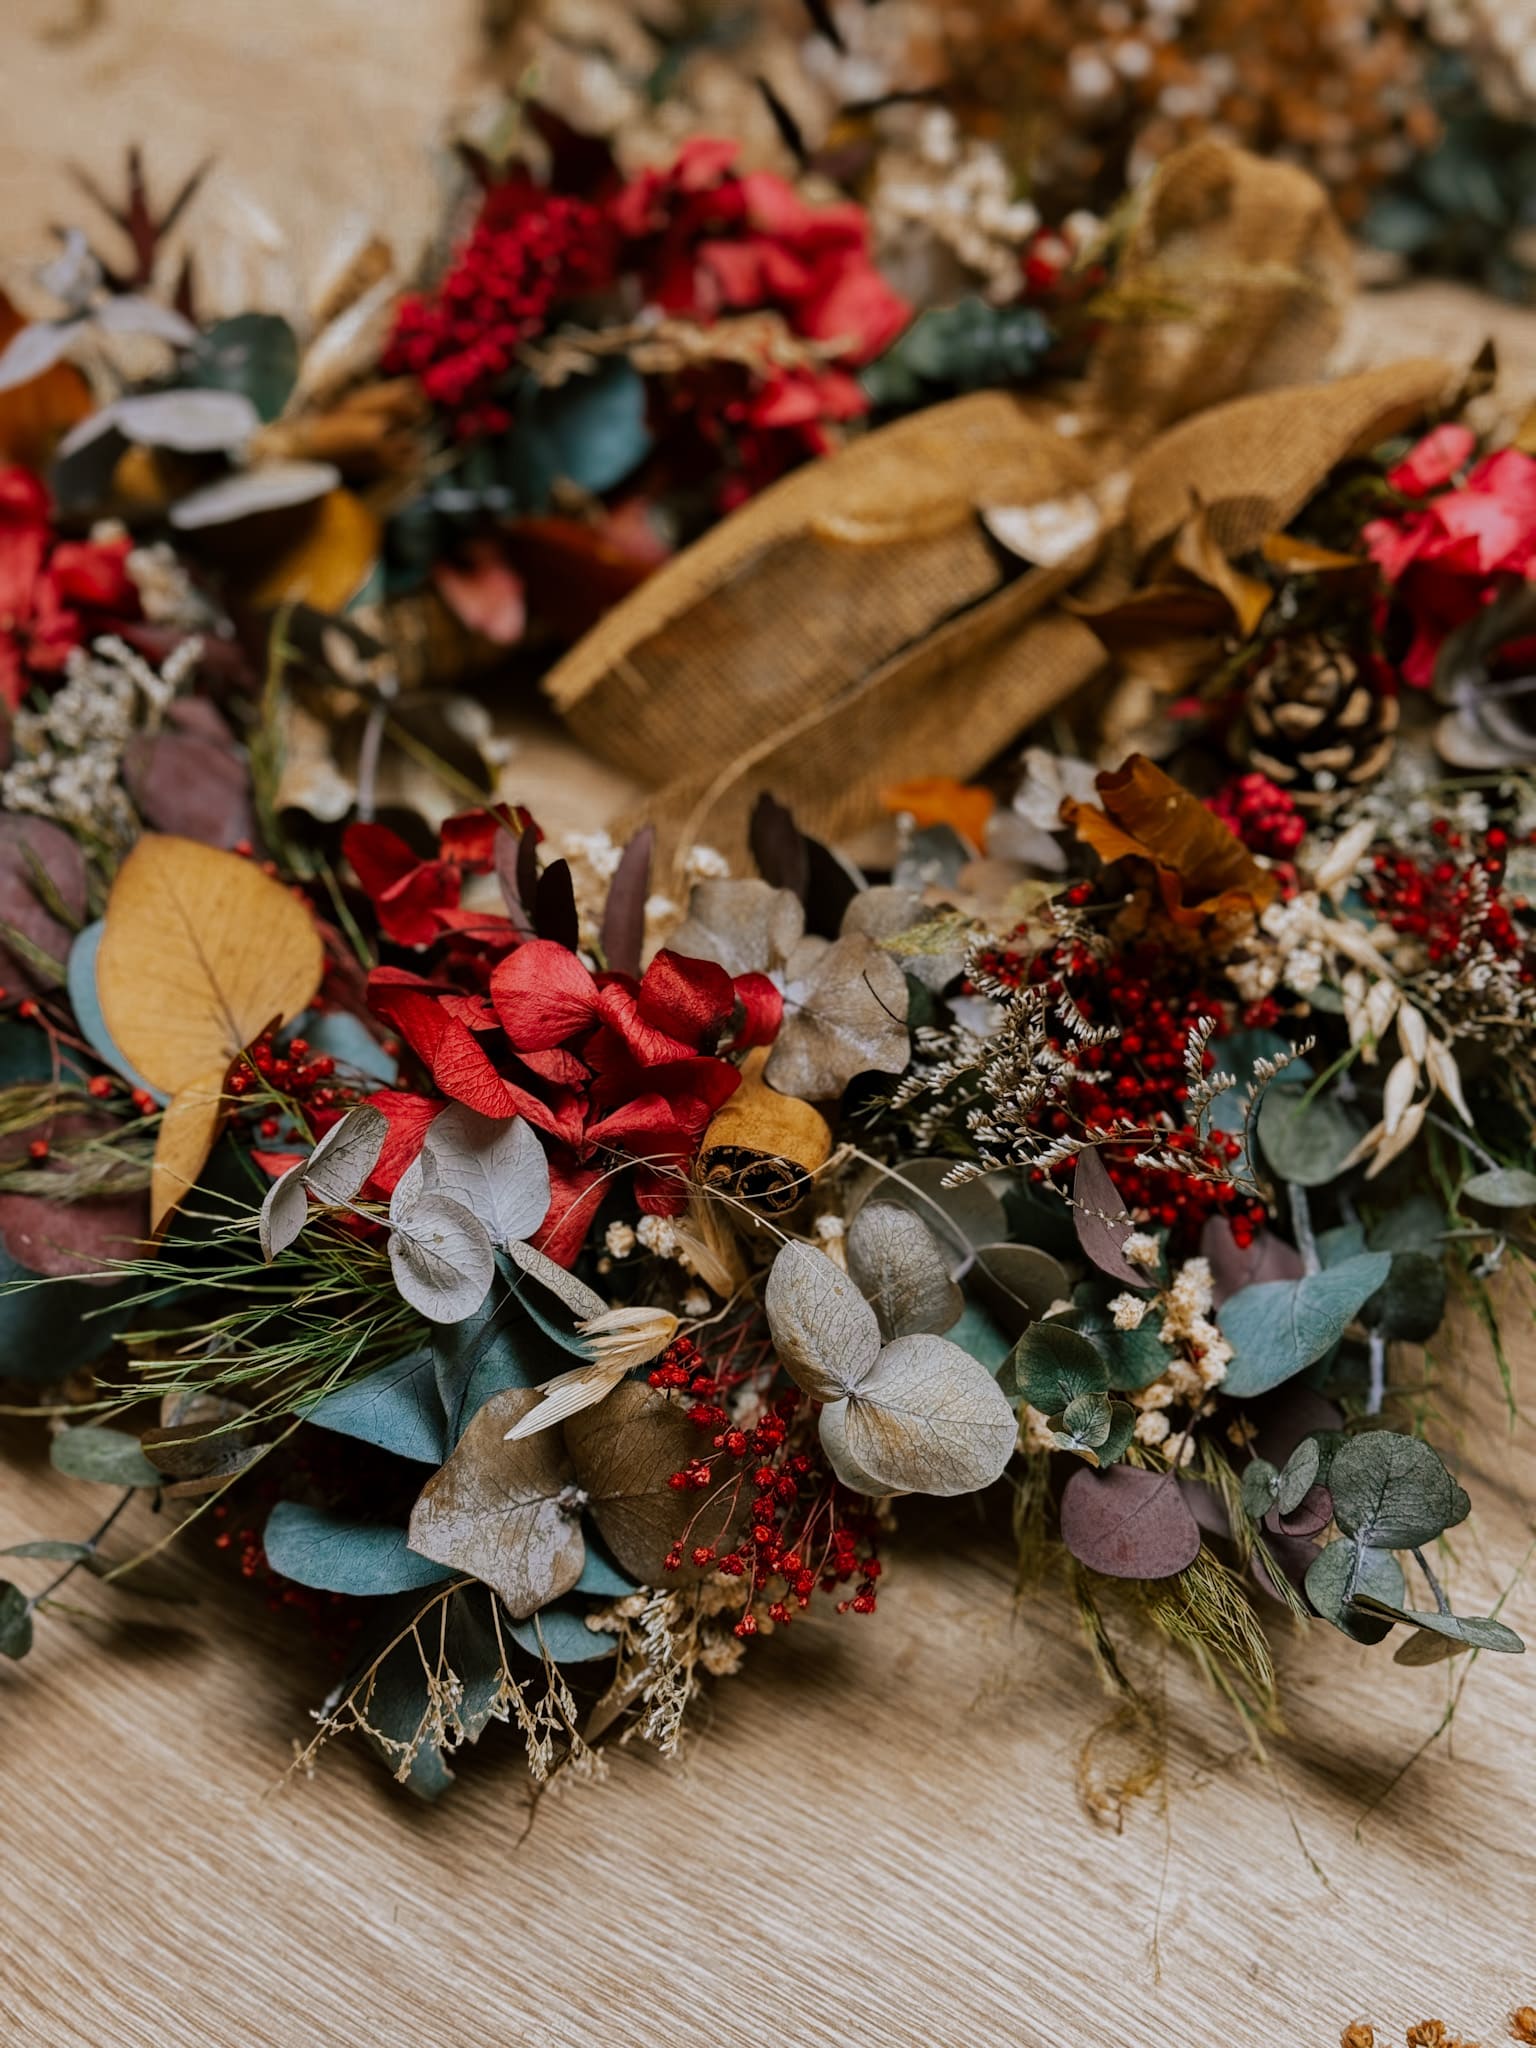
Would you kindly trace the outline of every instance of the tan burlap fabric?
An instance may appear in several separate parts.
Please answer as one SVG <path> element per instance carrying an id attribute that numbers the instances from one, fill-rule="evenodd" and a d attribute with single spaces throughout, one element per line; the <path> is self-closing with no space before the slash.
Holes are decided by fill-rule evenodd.
<path id="1" fill-rule="evenodd" d="M 1204 142 L 1169 160 L 1149 192 L 1117 273 L 1117 303 L 1125 317 L 1100 341 L 1085 385 L 1050 399 L 985 392 L 937 406 L 873 433 L 772 488 L 676 559 L 613 612 L 550 673 L 549 695 L 585 746 L 657 786 L 646 807 L 667 851 L 701 838 L 739 858 L 752 800 L 771 789 L 811 831 L 833 839 L 857 831 L 878 811 L 880 790 L 916 775 L 972 776 L 1034 721 L 1101 672 L 1104 647 L 1062 599 L 1110 602 L 1133 586 L 1142 560 L 1201 501 L 1222 546 L 1239 551 L 1287 524 L 1337 463 L 1435 408 L 1456 381 L 1445 364 L 1422 359 L 1298 389 L 1321 369 L 1350 293 L 1349 249 L 1319 187 L 1299 172 Z M 983 510 L 1082 501 L 1097 501 L 1100 529 L 1064 560 L 1025 569 L 988 537 Z"/>

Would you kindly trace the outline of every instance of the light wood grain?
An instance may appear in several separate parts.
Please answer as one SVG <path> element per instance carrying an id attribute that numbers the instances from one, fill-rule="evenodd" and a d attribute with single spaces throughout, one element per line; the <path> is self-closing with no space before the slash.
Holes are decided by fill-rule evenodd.
<path id="1" fill-rule="evenodd" d="M 1536 1726 L 1536 1663 L 1483 1656 L 1470 1676 L 1454 1728 L 1375 1813 L 1368 1806 L 1438 1720 L 1459 1665 L 1409 1672 L 1317 1625 L 1283 1651 L 1289 1732 L 1258 1765 L 1229 1718 L 1177 1660 L 1138 1667 L 1165 1690 L 1172 1738 L 1164 1786 L 1130 1806 L 1118 1835 L 1089 1820 L 1074 1785 L 1080 1750 L 1107 1712 L 1062 1596 L 1014 1612 L 1006 1539 L 973 1515 L 911 1509 L 876 1616 L 807 1622 L 754 1649 L 746 1673 L 714 1689 L 711 1720 L 676 1766 L 619 1753 L 606 1784 L 545 1799 L 531 1819 L 516 1738 L 493 1729 L 442 1806 L 421 1810 L 358 1753 L 331 1749 L 313 1779 L 280 1785 L 288 1743 L 329 1678 L 318 1647 L 184 1553 L 176 1564 L 198 1607 L 126 1606 L 92 1585 L 81 1602 L 137 1619 L 109 1631 L 49 1622 L 31 1660 L 0 1672 L 7 1797 L 0 2008 L 13 2040 L 56 2048 L 466 2048 L 481 2042 L 543 2048 L 837 2048 L 865 2040 L 965 2048 L 1334 2043 L 1347 2020 L 1370 2017 L 1390 2042 L 1428 2015 L 1492 2043 L 1509 2004 L 1536 1999 L 1530 1757 Z M 1443 1441 L 1460 1443 L 1476 1508 L 1452 1572 L 1457 1600 L 1479 1609 L 1512 1579 L 1531 1542 L 1536 1469 L 1528 1426 L 1510 1435 L 1481 1333 L 1459 1315 L 1441 1347 Z M 9 1423 L 0 1475 L 0 1540 L 87 1531 L 105 1496 L 37 1468 L 37 1444 Z M 1504 1612 L 1536 1633 L 1536 1593 L 1520 1585 Z"/>
<path id="2" fill-rule="evenodd" d="M 529 1804 L 516 1740 L 493 1729 L 444 1806 L 422 1810 L 359 1754 L 333 1749 L 312 1781 L 281 1782 L 291 1743 L 332 1675 L 320 1647 L 185 1549 L 170 1566 L 197 1606 L 124 1602 L 89 1584 L 79 1602 L 118 1621 L 90 1627 L 49 1620 L 28 1663 L 1 1667 L 0 2038 L 32 2048 L 840 2048 L 862 2042 L 939 2047 L 1331 2048 L 1346 2021 L 1368 2017 L 1395 2044 L 1409 2022 L 1438 2014 L 1471 2040 L 1500 2041 L 1507 2007 L 1536 1997 L 1536 1880 L 1531 1803 L 1536 1661 L 1480 1658 L 1454 1728 L 1376 1812 L 1369 1805 L 1437 1722 L 1461 1665 L 1410 1673 L 1318 1626 L 1284 1652 L 1289 1733 L 1260 1766 L 1225 1713 L 1177 1661 L 1162 1666 L 1171 1739 L 1166 1779 L 1111 1833 L 1088 1819 L 1075 1787 L 1079 1756 L 1108 1711 L 1061 1595 L 1014 1612 L 1006 1535 L 967 1508 L 907 1514 L 876 1617 L 809 1621 L 757 1647 L 677 1766 L 620 1753 L 606 1784 Z M 340 0 L 105 0 L 100 27 L 73 43 L 40 39 L 75 18 L 68 0 L 11 0 L 0 29 L 5 81 L 3 257 L 32 256 L 68 202 L 59 160 L 73 153 L 105 172 L 135 136 L 170 175 L 209 148 L 307 252 L 345 206 L 381 209 L 408 244 L 436 205 L 427 152 L 463 66 L 471 8 L 457 0 L 351 6 Z M 1476 1512 L 1458 1539 L 1453 1591 L 1476 1607 L 1510 1582 L 1531 1545 L 1536 1466 L 1529 1427 L 1508 1430 L 1483 1335 L 1462 1316 L 1440 1343 L 1441 1441 L 1463 1452 Z M 39 1429 L 0 1421 L 0 1542 L 86 1532 L 103 1510 L 101 1490 L 48 1474 Z M 1354 361 L 1479 340 L 1479 302 L 1443 293 L 1366 302 L 1350 332 Z M 561 755 L 530 727 L 524 767 L 561 778 Z M 1519 1587 L 1507 1618 L 1536 1634 L 1536 1594 Z M 142 1507 L 114 1544 L 149 1541 L 161 1528 Z M 1528 328 L 1497 314 L 1507 347 L 1535 361 Z"/>

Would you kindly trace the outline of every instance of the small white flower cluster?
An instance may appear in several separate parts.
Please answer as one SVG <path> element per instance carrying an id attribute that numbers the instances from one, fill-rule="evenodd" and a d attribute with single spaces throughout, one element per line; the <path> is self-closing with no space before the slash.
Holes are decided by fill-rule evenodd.
<path id="1" fill-rule="evenodd" d="M 908 149 L 884 152 L 869 206 L 878 246 L 898 245 L 915 232 L 934 238 L 980 280 L 986 297 L 999 305 L 1017 298 L 1019 289 L 1019 249 L 1040 227 L 1040 214 L 1030 202 L 1014 197 L 1014 177 L 1001 153 L 990 142 L 961 137 L 953 113 L 937 107 L 925 110 Z"/>
<path id="2" fill-rule="evenodd" d="M 67 655 L 65 682 L 41 711 L 19 711 L 13 723 L 15 758 L 0 779 L 0 807 L 52 819 L 71 830 L 109 841 L 129 840 L 137 829 L 133 809 L 119 781 L 123 754 L 131 738 L 158 730 L 166 711 L 196 667 L 203 645 L 194 638 L 180 643 L 158 672 L 117 637 L 104 637 Z"/>
<path id="3" fill-rule="evenodd" d="M 1180 1404 L 1196 1415 L 1209 1411 L 1211 1393 L 1222 1383 L 1233 1353 L 1213 1319 L 1213 1278 L 1208 1260 L 1197 1257 L 1183 1262 L 1161 1302 L 1160 1340 L 1179 1352 L 1159 1379 L 1128 1396 L 1138 1413 L 1135 1438 L 1145 1445 L 1166 1444 L 1175 1435 L 1166 1410 Z M 1179 1464 L 1187 1464 L 1193 1455 L 1194 1438 L 1187 1428 L 1178 1436 L 1177 1455 Z M 1136 1327 L 1118 1321 L 1117 1327 Z"/>

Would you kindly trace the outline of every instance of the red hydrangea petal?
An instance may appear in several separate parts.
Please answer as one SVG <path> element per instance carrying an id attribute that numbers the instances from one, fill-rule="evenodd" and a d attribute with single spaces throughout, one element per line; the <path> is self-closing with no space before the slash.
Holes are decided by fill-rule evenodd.
<path id="1" fill-rule="evenodd" d="M 569 950 L 553 941 L 534 939 L 525 943 L 497 964 L 491 976 L 491 995 L 503 1028 L 515 1049 L 522 1052 L 552 1049 L 591 1027 L 597 1018 L 598 988 L 591 974 Z"/>
<path id="2" fill-rule="evenodd" d="M 737 976 L 734 986 L 739 1019 L 733 1040 L 734 1047 L 739 1050 L 768 1045 L 776 1039 L 782 1023 L 784 1006 L 782 992 L 767 975 L 755 972 Z"/>
<path id="3" fill-rule="evenodd" d="M 444 1094 L 494 1119 L 522 1115 L 537 1128 L 550 1132 L 561 1131 L 567 1120 L 531 1093 L 500 1075 L 468 1026 L 450 1014 L 426 984 L 411 985 L 414 978 L 389 970 L 376 970 L 368 982 L 369 1006 L 411 1046 Z"/>

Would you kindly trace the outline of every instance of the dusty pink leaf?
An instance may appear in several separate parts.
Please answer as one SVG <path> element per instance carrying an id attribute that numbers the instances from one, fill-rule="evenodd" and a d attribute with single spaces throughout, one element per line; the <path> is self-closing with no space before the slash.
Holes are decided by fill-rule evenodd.
<path id="1" fill-rule="evenodd" d="M 39 892 L 38 872 L 46 877 L 45 889 L 50 889 L 72 918 L 83 920 L 86 906 L 86 874 L 84 858 L 77 841 L 60 827 L 44 819 L 20 815 L 0 815 L 0 924 L 14 928 L 45 954 L 59 962 L 61 979 L 73 935 L 69 926 L 56 917 Z M 0 976 L 8 992 L 21 996 L 37 996 L 53 985 L 39 979 L 5 944 L 0 935 Z"/>
<path id="2" fill-rule="evenodd" d="M 1074 1222 L 1079 1245 L 1092 1264 L 1109 1277 L 1131 1287 L 1144 1289 L 1150 1285 L 1150 1273 L 1130 1263 L 1122 1248 L 1136 1229 L 1097 1149 L 1089 1148 L 1076 1155 L 1072 1194 Z"/>
<path id="3" fill-rule="evenodd" d="M 1083 1466 L 1069 1478 L 1061 1498 L 1061 1536 L 1074 1557 L 1093 1571 L 1120 1578 L 1159 1579 L 1176 1575 L 1193 1563 L 1202 1545 L 1200 1530 L 1176 1475 L 1119 1463 L 1102 1472 Z"/>

